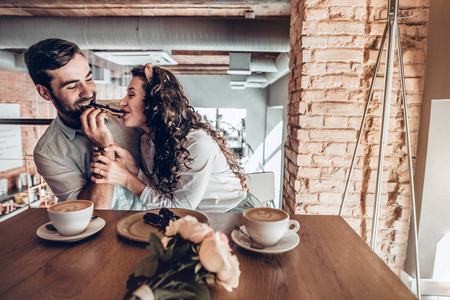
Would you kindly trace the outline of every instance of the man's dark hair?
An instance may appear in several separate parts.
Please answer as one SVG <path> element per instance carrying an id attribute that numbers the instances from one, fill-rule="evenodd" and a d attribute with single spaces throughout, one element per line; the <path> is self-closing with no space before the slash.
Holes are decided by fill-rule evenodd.
<path id="1" fill-rule="evenodd" d="M 53 70 L 58 69 L 66 65 L 77 54 L 82 54 L 78 46 L 71 42 L 60 39 L 53 38 L 49 39 L 43 40 L 31 46 L 25 53 L 25 60 L 30 76 L 35 84 L 39 84 L 45 87 L 51 91 L 50 83 L 53 78 L 46 72 L 49 70 Z"/>

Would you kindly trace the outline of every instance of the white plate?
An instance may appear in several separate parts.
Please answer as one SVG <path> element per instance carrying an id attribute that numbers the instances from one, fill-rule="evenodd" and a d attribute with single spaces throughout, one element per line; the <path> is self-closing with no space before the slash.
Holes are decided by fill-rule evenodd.
<path id="1" fill-rule="evenodd" d="M 61 235 L 55 230 L 48 230 L 45 226 L 51 222 L 46 223 L 39 227 L 36 233 L 40 238 L 52 241 L 67 242 L 73 242 L 81 240 L 90 236 L 98 232 L 104 227 L 106 223 L 104 219 L 99 217 L 90 222 L 85 231 L 79 234 L 71 236 L 65 236 Z"/>
<path id="2" fill-rule="evenodd" d="M 282 253 L 291 250 L 297 246 L 300 242 L 300 238 L 297 233 L 288 233 L 282 237 L 280 241 L 276 245 L 271 247 L 267 247 L 263 249 L 255 249 L 250 246 L 251 243 L 249 238 L 248 238 L 243 234 L 237 231 L 238 230 L 233 230 L 231 236 L 234 242 L 241 247 L 250 251 L 261 253 L 270 254 Z M 245 233 L 246 231 L 245 226 L 240 227 Z"/>

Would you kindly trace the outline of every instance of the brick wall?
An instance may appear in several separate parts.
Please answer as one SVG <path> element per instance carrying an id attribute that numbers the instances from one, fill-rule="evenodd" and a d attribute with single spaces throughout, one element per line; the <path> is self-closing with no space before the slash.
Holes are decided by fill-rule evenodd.
<path id="1" fill-rule="evenodd" d="M 0 103 L 16 103 L 20 104 L 20 114 L 21 118 L 52 118 L 55 116 L 51 103 L 49 107 L 47 100 L 36 99 L 35 87 L 30 77 L 26 73 L 3 69 L 0 69 Z M 38 138 L 45 130 L 47 126 L 39 126 L 21 125 L 23 154 L 25 160 L 25 155 L 32 155 L 36 143 Z M 0 173 L 0 178 L 8 178 L 9 189 L 15 185 L 17 176 L 22 173 L 26 173 L 25 161 L 24 166 L 6 171 Z M 33 174 L 36 172 L 33 160 L 28 161 L 29 172 Z M 3 162 L 1 158 L 0 163 Z"/>
<path id="2" fill-rule="evenodd" d="M 292 0 L 291 39 L 288 117 L 288 133 L 285 149 L 285 170 L 283 204 L 287 211 L 299 214 L 338 214 L 365 106 L 386 21 L 375 21 L 387 16 L 387 0 Z M 403 268 L 411 211 L 411 206 L 406 139 L 403 128 L 404 124 L 398 64 L 398 59 L 396 54 L 388 140 L 385 156 L 377 247 L 377 253 L 398 275 Z M 385 52 L 381 62 L 355 166 L 343 215 L 346 220 L 365 241 L 370 243 L 378 162 L 382 101 Z M 399 20 L 401 34 L 412 148 L 412 155 L 415 160 L 426 55 L 426 40 L 429 5 L 429 0 L 401 0 L 399 15 L 413 14 L 412 18 Z"/>

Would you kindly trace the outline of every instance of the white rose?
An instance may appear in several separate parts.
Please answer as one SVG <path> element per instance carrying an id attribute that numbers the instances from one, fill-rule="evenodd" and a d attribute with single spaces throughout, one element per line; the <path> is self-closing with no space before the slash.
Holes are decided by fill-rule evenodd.
<path id="1" fill-rule="evenodd" d="M 180 226 L 180 220 L 184 219 L 182 218 L 179 219 L 175 221 L 171 220 L 170 219 L 169 224 L 166 228 L 166 235 L 169 236 L 175 235 L 178 231 Z"/>
<path id="2" fill-rule="evenodd" d="M 213 235 L 213 229 L 207 225 L 203 223 L 187 221 L 179 228 L 179 233 L 184 239 L 192 241 L 192 242 L 197 244 L 202 242 L 205 238 L 207 236 Z"/>
<path id="3" fill-rule="evenodd" d="M 178 233 L 186 240 L 192 241 L 194 243 L 199 243 L 203 241 L 205 237 L 213 234 L 213 229 L 209 226 L 203 223 L 198 222 L 197 218 L 188 215 L 175 221 L 170 221 L 168 226 L 166 228 L 166 235 L 169 236 L 176 235 L 174 234 Z"/>
<path id="4" fill-rule="evenodd" d="M 231 292 L 233 288 L 237 288 L 239 284 L 240 269 L 239 268 L 239 262 L 236 256 L 235 255 L 231 255 L 227 257 L 230 268 L 226 270 L 221 271 L 217 273 L 217 283 L 223 286 L 227 291 Z"/>

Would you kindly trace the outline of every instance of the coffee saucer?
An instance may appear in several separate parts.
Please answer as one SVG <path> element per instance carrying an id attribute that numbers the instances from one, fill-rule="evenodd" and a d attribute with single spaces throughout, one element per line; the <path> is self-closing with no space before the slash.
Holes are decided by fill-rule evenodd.
<path id="1" fill-rule="evenodd" d="M 104 219 L 98 217 L 90 222 L 85 231 L 79 234 L 71 236 L 66 236 L 60 235 L 57 231 L 46 229 L 46 225 L 52 222 L 48 222 L 39 227 L 36 233 L 39 237 L 46 240 L 62 242 L 75 242 L 81 240 L 90 236 L 100 231 L 104 227 L 106 223 Z"/>
<path id="2" fill-rule="evenodd" d="M 249 238 L 244 235 L 236 230 L 232 230 L 231 237 L 236 244 L 245 249 L 250 251 L 267 254 L 273 254 L 282 253 L 291 250 L 297 246 L 300 242 L 300 238 L 297 233 L 288 233 L 284 235 L 276 245 L 271 247 L 267 247 L 263 249 L 257 249 L 250 247 L 251 243 Z M 246 231 L 245 226 L 240 227 L 245 233 Z"/>

